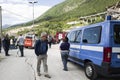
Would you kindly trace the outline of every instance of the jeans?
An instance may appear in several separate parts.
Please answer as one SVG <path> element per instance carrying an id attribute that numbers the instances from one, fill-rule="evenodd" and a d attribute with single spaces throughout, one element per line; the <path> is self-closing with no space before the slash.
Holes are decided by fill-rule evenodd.
<path id="1" fill-rule="evenodd" d="M 24 47 L 23 45 L 19 45 L 19 49 L 21 53 L 21 56 L 24 56 L 24 51 L 23 53 Z"/>
<path id="2" fill-rule="evenodd" d="M 51 42 L 48 42 L 49 46 L 50 49 L 52 44 Z"/>
<path id="3" fill-rule="evenodd" d="M 41 55 L 37 56 L 37 73 L 40 73 L 41 61 L 43 62 L 43 66 L 45 74 L 49 73 L 48 72 L 47 59 L 47 54 L 43 55 Z"/>
<path id="4" fill-rule="evenodd" d="M 68 69 L 67 66 L 68 54 L 70 52 L 61 52 L 61 56 L 63 65 L 64 66 L 64 70 L 67 70 Z"/>
<path id="5" fill-rule="evenodd" d="M 0 45 L 0 54 L 1 52 L 1 43 Z"/>
<path id="6" fill-rule="evenodd" d="M 8 53 L 9 49 L 9 45 L 8 47 L 3 47 L 4 51 L 5 51 L 5 55 L 8 56 L 9 54 Z"/>

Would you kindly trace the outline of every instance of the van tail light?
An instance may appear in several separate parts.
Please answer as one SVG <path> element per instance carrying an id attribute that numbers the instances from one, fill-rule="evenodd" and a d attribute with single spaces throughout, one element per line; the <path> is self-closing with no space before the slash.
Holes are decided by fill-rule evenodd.
<path id="1" fill-rule="evenodd" d="M 110 47 L 104 47 L 103 60 L 105 62 L 111 62 L 111 58 L 112 48 Z"/>

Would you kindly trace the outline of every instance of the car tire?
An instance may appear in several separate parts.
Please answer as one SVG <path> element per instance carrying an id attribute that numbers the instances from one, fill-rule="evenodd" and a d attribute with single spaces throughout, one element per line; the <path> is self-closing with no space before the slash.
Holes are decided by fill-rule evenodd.
<path id="1" fill-rule="evenodd" d="M 92 62 L 89 62 L 85 64 L 85 74 L 90 80 L 94 80 L 98 77 L 97 72 L 95 68 L 95 67 Z"/>

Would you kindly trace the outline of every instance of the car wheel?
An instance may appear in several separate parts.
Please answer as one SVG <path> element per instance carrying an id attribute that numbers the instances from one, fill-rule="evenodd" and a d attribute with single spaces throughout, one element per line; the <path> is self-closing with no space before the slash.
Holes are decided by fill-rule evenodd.
<path id="1" fill-rule="evenodd" d="M 97 73 L 95 67 L 92 63 L 93 62 L 89 62 L 85 64 L 85 74 L 89 79 L 93 80 L 97 78 Z"/>

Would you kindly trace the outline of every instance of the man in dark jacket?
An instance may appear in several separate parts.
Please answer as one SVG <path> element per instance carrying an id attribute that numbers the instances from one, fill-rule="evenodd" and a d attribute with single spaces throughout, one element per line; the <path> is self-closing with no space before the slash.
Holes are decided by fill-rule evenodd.
<path id="1" fill-rule="evenodd" d="M 3 48 L 5 52 L 5 56 L 10 56 L 8 53 L 10 44 L 10 40 L 8 35 L 7 33 L 3 40 Z"/>
<path id="2" fill-rule="evenodd" d="M 45 77 L 50 78 L 52 78 L 48 75 L 48 71 L 47 60 L 47 54 L 48 48 L 47 37 L 47 33 L 46 32 L 42 32 L 41 35 L 41 39 L 36 41 L 35 48 L 35 53 L 37 57 L 37 70 L 38 76 L 42 76 L 41 75 L 40 71 L 41 61 L 43 61 L 43 65 L 45 74 Z"/>

